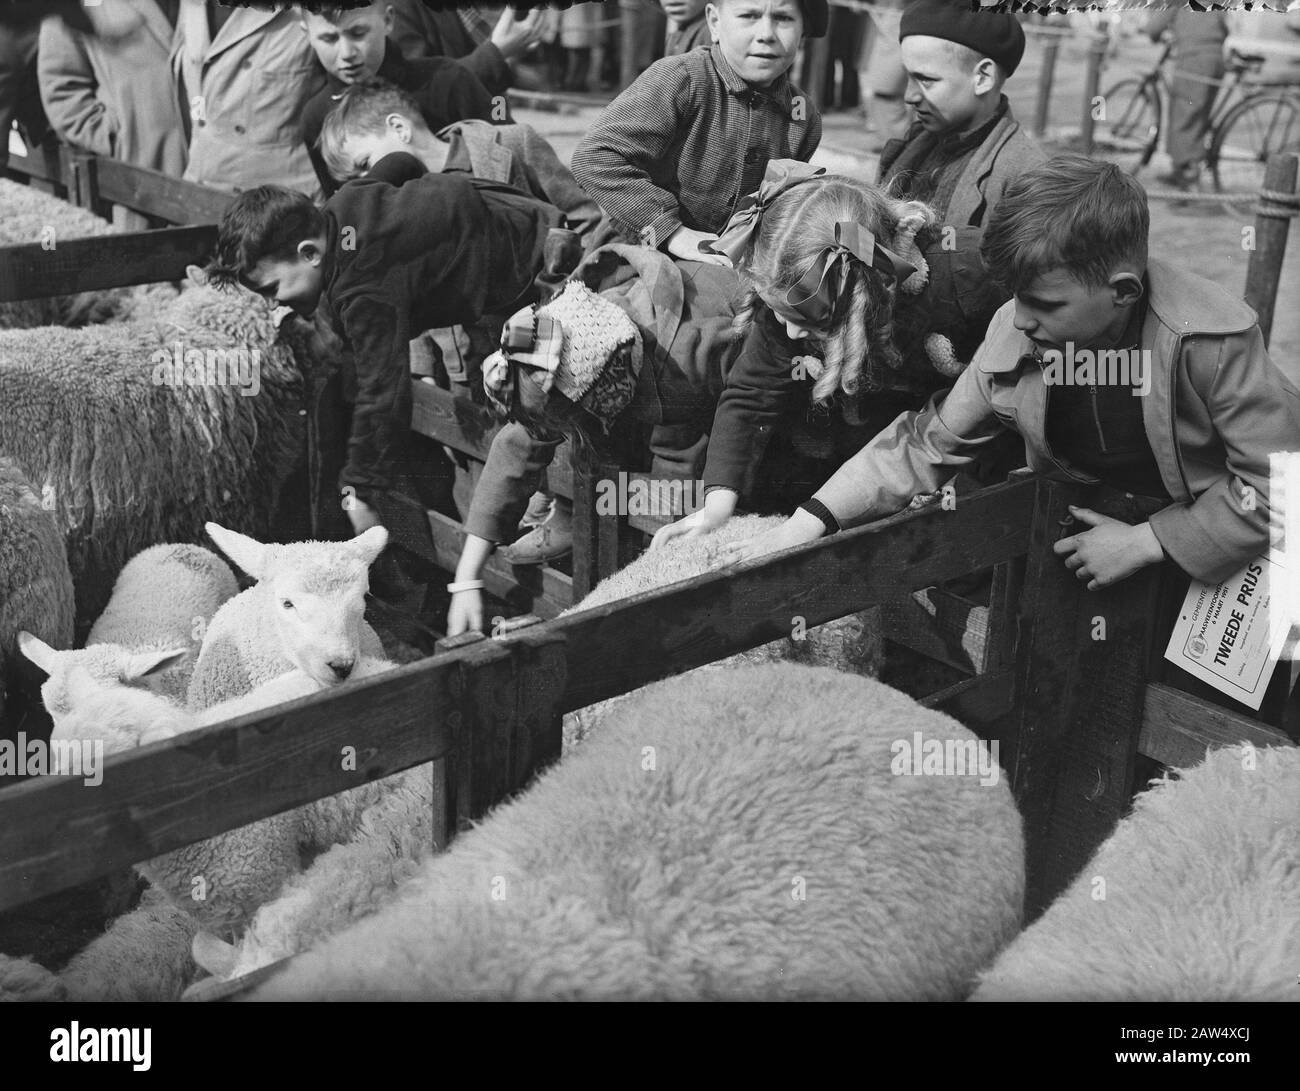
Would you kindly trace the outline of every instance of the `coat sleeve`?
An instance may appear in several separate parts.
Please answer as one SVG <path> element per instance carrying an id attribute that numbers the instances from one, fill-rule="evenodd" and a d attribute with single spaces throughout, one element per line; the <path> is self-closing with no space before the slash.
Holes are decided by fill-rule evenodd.
<path id="1" fill-rule="evenodd" d="M 491 95 L 503 95 L 513 82 L 513 73 L 508 63 L 498 47 L 489 40 L 480 44 L 471 52 L 459 60 L 483 85 Z"/>
<path id="2" fill-rule="evenodd" d="M 61 18 L 48 18 L 42 23 L 37 62 L 41 97 L 48 117 L 55 130 L 68 143 L 99 155 L 111 156 L 115 153 L 117 122 L 108 107 L 98 96 L 98 85 L 82 34 L 69 28 Z"/>
<path id="3" fill-rule="evenodd" d="M 935 394 L 923 410 L 903 413 L 839 469 L 815 494 L 844 528 L 888 516 L 906 507 L 915 496 L 936 492 L 952 472 L 974 461 L 983 447 L 1005 430 L 993 411 L 988 388 L 989 379 L 979 370 L 982 349 L 949 392 Z"/>
<path id="4" fill-rule="evenodd" d="M 493 121 L 493 95 L 465 61 L 453 61 L 426 85 L 422 105 L 429 128 L 435 132 L 456 121 L 470 118 Z"/>
<path id="5" fill-rule="evenodd" d="M 511 539 L 532 495 L 539 485 L 542 472 L 553 460 L 563 437 L 545 440 L 533 437 L 519 422 L 509 422 L 497 433 L 490 448 L 489 456 L 474 492 L 465 526 L 466 532 L 499 544 Z"/>
<path id="6" fill-rule="evenodd" d="M 514 143 L 526 167 L 533 172 L 544 199 L 564 213 L 567 222 L 585 243 L 592 238 L 604 215 L 600 206 L 579 184 L 572 171 L 561 161 L 552 145 L 530 126 L 521 124 L 511 127 L 519 131 Z"/>
<path id="7" fill-rule="evenodd" d="M 1196 396 L 1202 398 L 1227 459 L 1223 474 L 1189 504 L 1174 504 L 1151 516 L 1150 524 L 1166 553 L 1191 576 L 1212 583 L 1223 580 L 1250 561 L 1265 554 L 1269 547 L 1270 515 L 1270 454 L 1296 449 L 1300 430 L 1300 392 L 1269 359 L 1258 325 L 1245 334 L 1219 339 L 1198 339 L 1183 350 L 1190 354 L 1187 373 Z"/>
<path id="8" fill-rule="evenodd" d="M 653 169 L 669 159 L 695 96 L 678 58 L 668 58 L 657 62 L 606 107 L 593 127 L 576 148 L 572 158 L 572 170 L 580 185 L 603 209 L 638 236 L 649 229 L 658 249 L 682 224 L 678 197 L 653 181 Z"/>
<path id="9" fill-rule="evenodd" d="M 365 295 L 349 300 L 340 307 L 340 319 L 355 362 L 357 390 L 345 465 L 339 477 L 340 486 L 353 488 L 357 497 L 367 503 L 393 486 L 397 461 L 409 435 L 412 409 L 411 382 L 409 371 L 409 333 L 392 303 L 377 295 Z"/>
<path id="10" fill-rule="evenodd" d="M 756 473 L 776 424 L 801 394 L 799 388 L 805 384 L 794 376 L 795 345 L 761 316 L 752 325 L 734 365 L 729 373 L 715 412 L 703 478 L 706 490 L 715 486 L 728 488 L 745 497 L 752 492 Z"/>

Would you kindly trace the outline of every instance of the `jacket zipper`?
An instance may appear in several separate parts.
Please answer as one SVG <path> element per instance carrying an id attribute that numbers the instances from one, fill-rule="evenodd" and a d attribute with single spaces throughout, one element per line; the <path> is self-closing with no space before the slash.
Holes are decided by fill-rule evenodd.
<path id="1" fill-rule="evenodd" d="M 1095 383 L 1089 384 L 1090 403 L 1100 445 L 1101 453 L 1108 454 L 1104 431 L 1099 413 L 1098 389 Z"/>

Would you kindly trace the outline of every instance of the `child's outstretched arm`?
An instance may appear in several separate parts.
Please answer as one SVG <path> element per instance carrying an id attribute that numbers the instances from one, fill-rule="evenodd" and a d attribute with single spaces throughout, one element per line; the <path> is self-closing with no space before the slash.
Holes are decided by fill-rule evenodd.
<path id="1" fill-rule="evenodd" d="M 953 471 L 973 462 L 985 445 L 1000 434 L 1004 427 L 992 410 L 985 378 L 978 367 L 979 354 L 950 392 L 935 394 L 923 410 L 903 413 L 840 468 L 808 502 L 814 511 L 798 510 L 788 521 L 767 534 L 730 546 L 721 557 L 726 565 L 813 540 L 829 532 L 881 518 L 906 508 L 915 496 L 936 492 Z"/>
<path id="2" fill-rule="evenodd" d="M 518 422 L 509 422 L 495 436 L 483 472 L 475 489 L 465 523 L 467 534 L 452 586 L 471 585 L 452 592 L 448 615 L 448 636 L 454 636 L 469 629 L 483 629 L 482 587 L 471 586 L 480 582 L 484 566 L 498 544 L 511 539 L 530 498 L 540 482 L 542 472 L 552 461 L 564 437 L 547 440 L 536 439 Z"/>

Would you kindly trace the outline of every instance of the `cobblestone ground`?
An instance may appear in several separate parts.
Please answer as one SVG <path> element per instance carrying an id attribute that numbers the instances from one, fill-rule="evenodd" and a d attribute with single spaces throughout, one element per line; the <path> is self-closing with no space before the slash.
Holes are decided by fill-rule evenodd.
<path id="1" fill-rule="evenodd" d="M 1207 202 L 1175 207 L 1165 199 L 1152 199 L 1151 253 L 1183 267 L 1192 269 L 1239 295 L 1243 292 L 1250 253 L 1243 245 L 1243 228 L 1253 226 L 1254 218 L 1227 212 L 1219 203 Z M 1048 116 L 1048 145 L 1064 148 L 1078 131 L 1083 108 L 1088 30 L 1080 23 L 1061 41 Z M 1300 385 L 1300 225 L 1293 220 L 1278 296 L 1271 346 L 1274 360 Z M 822 145 L 813 161 L 831 170 L 875 179 L 877 159 L 865 150 L 867 141 L 862 117 L 854 110 L 828 113 Z M 565 112 L 518 108 L 516 118 L 546 134 L 566 163 L 584 132 L 600 112 L 598 104 L 569 107 Z M 1113 55 L 1108 57 L 1099 83 L 1103 91 L 1122 78 L 1148 70 L 1159 58 L 1159 49 L 1126 23 Z M 1033 122 L 1046 38 L 1031 29 L 1025 59 L 1006 89 L 1015 113 L 1026 126 Z M 1158 188 L 1152 176 L 1169 168 L 1162 150 L 1139 178 L 1153 191 Z"/>

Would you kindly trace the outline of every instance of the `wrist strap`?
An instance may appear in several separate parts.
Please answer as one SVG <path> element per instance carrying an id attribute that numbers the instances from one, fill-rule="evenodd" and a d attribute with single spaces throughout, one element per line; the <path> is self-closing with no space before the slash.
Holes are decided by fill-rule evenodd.
<path id="1" fill-rule="evenodd" d="M 484 589 L 485 585 L 484 581 L 480 579 L 465 580 L 453 582 L 446 585 L 447 591 L 452 594 L 467 591 Z"/>
<path id="2" fill-rule="evenodd" d="M 807 512 L 823 523 L 826 528 L 826 533 L 832 534 L 840 532 L 841 527 L 837 519 L 823 503 L 815 498 L 811 498 L 799 505 L 799 509 Z"/>

